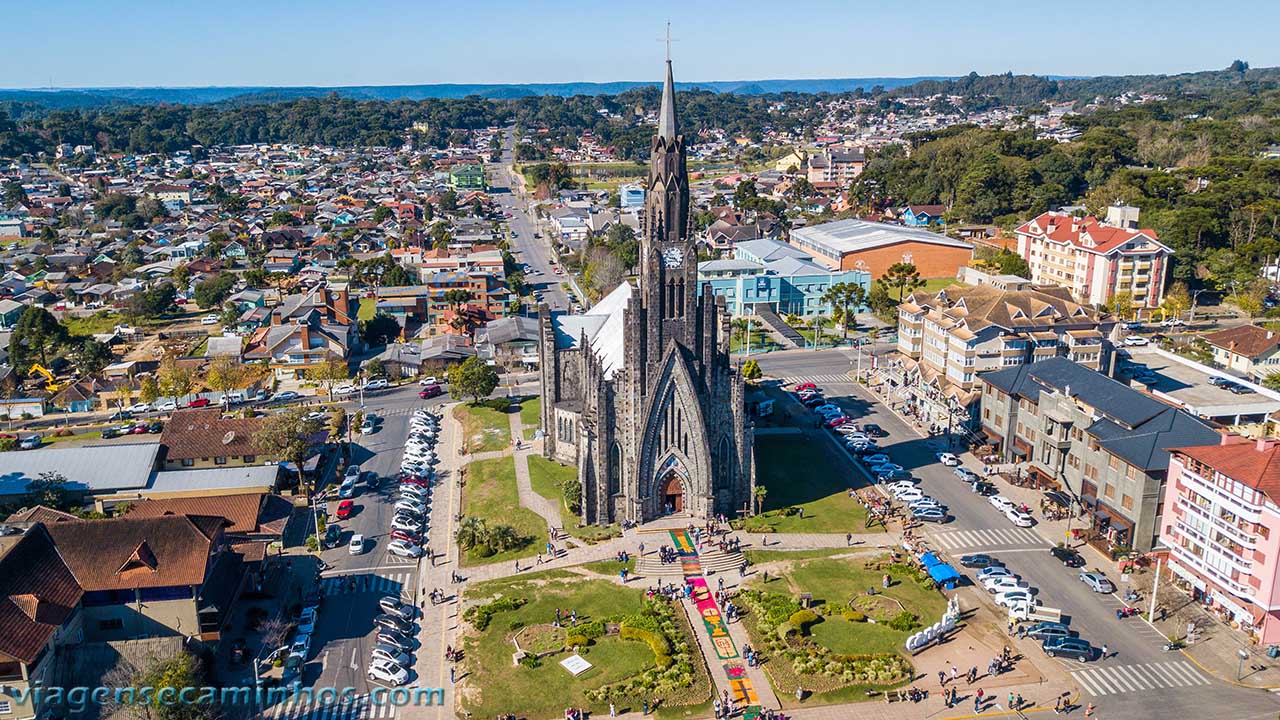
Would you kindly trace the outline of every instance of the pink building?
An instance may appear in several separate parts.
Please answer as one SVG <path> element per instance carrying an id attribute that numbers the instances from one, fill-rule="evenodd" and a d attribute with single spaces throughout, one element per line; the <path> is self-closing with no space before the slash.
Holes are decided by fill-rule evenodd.
<path id="1" fill-rule="evenodd" d="M 1280 642 L 1280 592 L 1276 579 L 1280 566 L 1280 447 L 1274 439 L 1251 440 L 1226 434 L 1221 444 L 1172 449 L 1161 520 L 1161 544 L 1170 548 L 1169 566 L 1176 582 L 1219 613 L 1225 619 L 1237 622 L 1241 628 L 1257 636 L 1262 644 Z"/>

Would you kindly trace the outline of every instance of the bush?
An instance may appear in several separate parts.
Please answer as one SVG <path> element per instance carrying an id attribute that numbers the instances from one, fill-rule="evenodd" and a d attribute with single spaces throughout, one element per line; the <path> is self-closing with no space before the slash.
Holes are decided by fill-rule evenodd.
<path id="1" fill-rule="evenodd" d="M 803 634 L 808 634 L 809 627 L 820 620 L 819 616 L 811 610 L 807 609 L 802 609 L 789 616 L 788 623 Z"/>
<path id="2" fill-rule="evenodd" d="M 912 613 L 904 610 L 897 616 L 888 622 L 889 627 L 900 632 L 909 632 L 918 625 L 916 616 Z"/>
<path id="3" fill-rule="evenodd" d="M 484 558 L 492 557 L 495 553 L 495 550 L 490 546 L 486 544 L 478 545 L 472 550 L 477 557 Z"/>
<path id="4" fill-rule="evenodd" d="M 629 626 L 625 622 L 620 631 L 620 637 L 625 640 L 637 640 L 648 644 L 656 657 L 669 656 L 671 649 L 670 643 L 666 637 L 659 632 L 648 629 Z"/>
<path id="5" fill-rule="evenodd" d="M 665 669 L 669 667 L 674 663 L 674 659 L 669 654 L 659 654 L 655 656 L 655 662 L 658 668 Z"/>
<path id="6" fill-rule="evenodd" d="M 844 619 L 851 622 L 864 622 L 866 619 L 866 615 L 860 611 L 852 610 L 846 610 L 843 614 Z"/>
<path id="7" fill-rule="evenodd" d="M 524 668 L 535 669 L 541 666 L 542 664 L 541 660 L 536 655 L 526 655 L 521 658 L 520 663 Z"/>
<path id="8" fill-rule="evenodd" d="M 506 414 L 509 411 L 512 404 L 510 399 L 505 397 L 499 397 L 486 400 L 481 404 L 484 406 Z"/>
<path id="9" fill-rule="evenodd" d="M 588 637 L 579 633 L 566 636 L 565 643 L 566 647 L 580 647 L 588 645 L 591 641 Z"/>
<path id="10" fill-rule="evenodd" d="M 600 619 L 596 619 L 588 622 L 580 623 L 575 629 L 575 634 L 584 636 L 589 639 L 593 639 L 601 637 L 605 634 L 606 629 L 604 620 Z"/>
<path id="11" fill-rule="evenodd" d="M 494 615 L 503 612 L 514 611 L 527 603 L 526 598 L 516 597 L 504 597 L 485 604 L 468 608 L 462 617 L 469 622 L 478 630 L 483 631 L 487 628 Z"/>

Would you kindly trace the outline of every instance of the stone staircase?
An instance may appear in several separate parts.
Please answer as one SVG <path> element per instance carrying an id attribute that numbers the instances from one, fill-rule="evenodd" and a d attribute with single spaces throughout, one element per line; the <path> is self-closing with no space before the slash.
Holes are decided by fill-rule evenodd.
<path id="1" fill-rule="evenodd" d="M 708 547 L 699 552 L 699 563 L 704 575 L 709 577 L 719 573 L 735 572 L 744 560 L 741 552 L 722 553 L 718 548 Z M 636 563 L 635 574 L 644 577 L 678 577 L 683 576 L 681 562 L 661 563 L 658 554 L 654 552 L 638 559 Z"/>

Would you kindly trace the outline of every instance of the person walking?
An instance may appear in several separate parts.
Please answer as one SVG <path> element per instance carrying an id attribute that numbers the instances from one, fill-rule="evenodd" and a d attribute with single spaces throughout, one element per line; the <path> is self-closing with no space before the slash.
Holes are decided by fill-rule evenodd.
<path id="1" fill-rule="evenodd" d="M 1109 653 L 1109 647 L 1105 642 L 1101 647 L 1100 655 L 1099 659 L 1102 660 L 1107 658 Z"/>
<path id="2" fill-rule="evenodd" d="M 616 717 L 616 707 L 614 703 L 610 701 L 609 708 L 609 717 Z"/>
<path id="3" fill-rule="evenodd" d="M 958 679 L 958 671 L 956 666 L 953 663 L 950 667 L 950 678 L 952 682 L 956 682 Z"/>
<path id="4" fill-rule="evenodd" d="M 974 712 L 977 713 L 981 711 L 982 704 L 984 692 L 981 688 L 978 688 L 974 697 Z"/>

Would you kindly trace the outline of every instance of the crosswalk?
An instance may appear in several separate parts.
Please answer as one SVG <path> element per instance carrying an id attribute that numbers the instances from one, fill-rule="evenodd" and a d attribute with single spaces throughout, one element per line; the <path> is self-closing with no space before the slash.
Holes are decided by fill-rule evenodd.
<path id="1" fill-rule="evenodd" d="M 1121 665 L 1097 665 L 1091 668 L 1071 672 L 1072 677 L 1087 694 L 1101 696 L 1153 690 L 1161 688 L 1194 687 L 1208 685 L 1212 682 L 1190 663 L 1183 661 Z"/>
<path id="2" fill-rule="evenodd" d="M 1020 546 L 1047 547 L 1045 540 L 1032 529 L 1011 527 L 1007 528 L 975 530 L 956 530 L 930 533 L 929 537 L 938 545 L 948 550 L 965 549 L 978 549 Z"/>
<path id="3" fill-rule="evenodd" d="M 852 376 L 845 374 L 823 374 L 816 375 L 789 377 L 782 378 L 782 383 L 788 386 L 806 383 L 813 383 L 821 386 L 823 384 L 854 384 Z"/>
<path id="4" fill-rule="evenodd" d="M 317 699 L 293 698 L 267 708 L 260 715 L 265 720 L 376 720 L 396 717 L 396 706 L 386 701 L 385 694 L 381 703 L 373 703 L 367 694 L 354 697 L 350 703 L 321 703 Z"/>
<path id="5" fill-rule="evenodd" d="M 321 579 L 321 591 L 326 596 L 359 593 L 376 593 L 380 595 L 400 595 L 405 587 L 411 586 L 412 572 L 400 572 L 387 575 L 371 574 L 358 574 L 326 577 Z M 352 583 L 353 578 L 355 582 L 353 590 Z"/>

